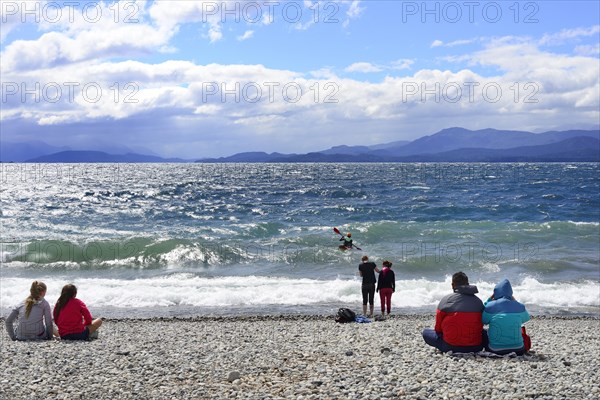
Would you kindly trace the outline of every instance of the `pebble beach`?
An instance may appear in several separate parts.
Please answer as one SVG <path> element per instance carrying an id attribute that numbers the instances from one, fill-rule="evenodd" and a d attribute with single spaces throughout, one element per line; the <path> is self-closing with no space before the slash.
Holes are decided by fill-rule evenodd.
<path id="1" fill-rule="evenodd" d="M 2 324 L 0 391 L 1 399 L 268 399 L 594 399 L 600 398 L 600 319 L 587 317 L 536 317 L 526 325 L 533 343 L 530 354 L 520 357 L 492 357 L 487 354 L 467 355 L 443 354 L 424 344 L 420 331 L 433 325 L 434 316 L 402 315 L 367 324 L 338 324 L 329 316 L 274 316 L 204 317 L 181 319 L 106 320 L 100 331 L 99 339 L 88 342 L 69 342 L 56 340 L 44 342 L 14 342 L 9 339 Z"/>

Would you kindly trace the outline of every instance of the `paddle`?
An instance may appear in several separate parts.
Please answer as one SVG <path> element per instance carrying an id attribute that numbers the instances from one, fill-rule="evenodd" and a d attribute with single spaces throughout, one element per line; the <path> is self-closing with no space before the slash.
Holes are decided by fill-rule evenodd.
<path id="1" fill-rule="evenodd" d="M 333 229 L 335 233 L 336 233 L 342 236 L 342 237 L 344 236 L 335 226 Z M 353 244 L 352 246 L 358 250 L 362 251 L 362 249 L 357 246 Z"/>

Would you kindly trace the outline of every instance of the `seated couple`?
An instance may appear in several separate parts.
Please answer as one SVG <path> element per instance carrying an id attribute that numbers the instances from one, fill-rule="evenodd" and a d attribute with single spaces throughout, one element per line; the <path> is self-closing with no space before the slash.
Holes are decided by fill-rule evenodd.
<path id="1" fill-rule="evenodd" d="M 43 282 L 34 281 L 31 286 L 29 295 L 24 302 L 15 307 L 7 318 L 5 323 L 8 334 L 12 340 L 48 340 L 54 337 L 59 337 L 64 340 L 88 340 L 97 337 L 97 330 L 102 324 L 102 319 L 93 319 L 85 304 L 77 298 L 77 288 L 71 284 L 65 285 L 52 313 L 50 305 L 45 298 L 47 287 Z M 53 329 L 53 318 L 56 325 L 58 329 Z M 16 329 L 13 325 L 18 320 Z"/>
<path id="2" fill-rule="evenodd" d="M 515 300 L 510 282 L 506 279 L 499 283 L 494 289 L 494 294 L 484 303 L 475 295 L 478 291 L 476 286 L 469 285 L 468 278 L 463 272 L 456 272 L 452 278 L 452 286 L 454 293 L 445 296 L 440 302 L 436 311 L 436 321 L 434 329 L 425 329 L 422 334 L 426 343 L 444 352 L 450 351 L 464 353 L 485 350 L 502 356 L 513 352 L 522 356 L 526 350 L 520 326 L 531 318 L 523 305 Z M 484 324 L 489 324 L 489 332 L 483 329 Z"/>

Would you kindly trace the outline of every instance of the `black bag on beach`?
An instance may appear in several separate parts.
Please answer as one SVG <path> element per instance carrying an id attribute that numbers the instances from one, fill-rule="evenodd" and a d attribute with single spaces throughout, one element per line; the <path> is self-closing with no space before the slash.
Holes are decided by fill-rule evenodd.
<path id="1" fill-rule="evenodd" d="M 337 313 L 336 318 L 335 316 L 335 321 L 341 323 L 355 322 L 356 314 L 351 310 L 347 308 L 340 308 Z"/>

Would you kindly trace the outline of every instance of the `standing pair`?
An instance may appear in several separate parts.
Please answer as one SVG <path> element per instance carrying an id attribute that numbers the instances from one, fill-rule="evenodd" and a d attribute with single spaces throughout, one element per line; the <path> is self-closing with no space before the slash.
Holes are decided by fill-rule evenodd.
<path id="1" fill-rule="evenodd" d="M 363 302 L 363 315 L 367 315 L 367 302 L 370 306 L 370 310 L 369 317 L 373 318 L 374 304 L 374 293 L 377 291 L 380 295 L 381 309 L 382 317 L 386 316 L 386 307 L 388 317 L 391 310 L 391 299 L 392 295 L 395 291 L 395 275 L 391 268 L 393 263 L 384 260 L 382 270 L 378 269 L 375 263 L 369 261 L 368 256 L 362 256 L 362 262 L 358 267 L 360 276 L 362 277 L 362 284 L 361 286 Z M 379 275 L 378 279 L 375 278 L 376 271 Z"/>

